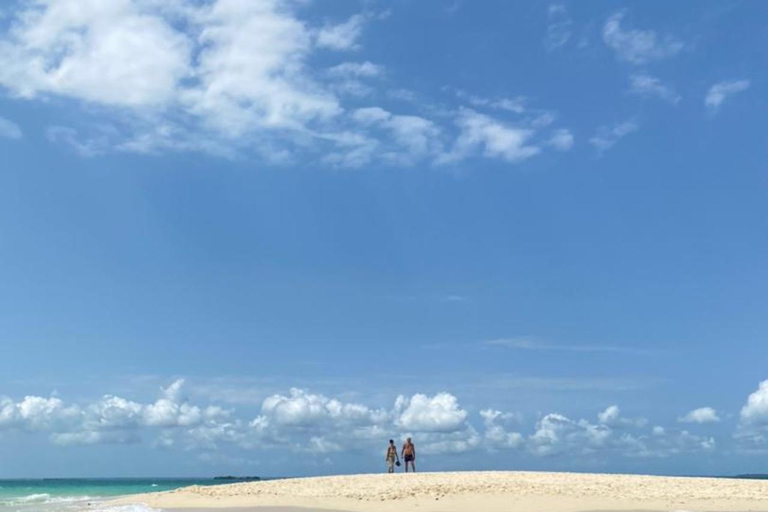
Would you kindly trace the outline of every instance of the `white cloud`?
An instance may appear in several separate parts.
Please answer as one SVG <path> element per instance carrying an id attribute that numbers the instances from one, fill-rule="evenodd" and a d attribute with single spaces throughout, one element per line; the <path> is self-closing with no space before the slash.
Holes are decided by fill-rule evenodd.
<path id="1" fill-rule="evenodd" d="M 332 67 L 328 69 L 328 74 L 332 76 L 349 78 L 347 77 L 353 77 L 357 78 L 364 77 L 376 77 L 383 74 L 383 67 L 379 65 L 374 64 L 369 61 L 365 61 L 363 62 L 345 62 Z"/>
<path id="2" fill-rule="evenodd" d="M 401 395 L 397 399 L 395 403 L 395 424 L 404 430 L 418 432 L 456 432 L 464 429 L 468 413 L 459 407 L 456 397 L 448 393 L 440 393 L 432 397 L 421 394 L 416 394 L 409 398 Z"/>
<path id="3" fill-rule="evenodd" d="M 510 112 L 518 114 L 523 114 L 527 109 L 526 105 L 528 100 L 524 97 L 520 96 L 513 98 L 487 98 L 475 95 L 468 94 L 460 90 L 456 92 L 459 98 L 464 99 L 471 105 L 475 107 L 486 107 L 491 109 Z"/>
<path id="4" fill-rule="evenodd" d="M 135 140 L 145 133 L 158 133 L 157 125 L 166 127 L 168 149 L 186 150 L 197 145 L 200 133 L 235 144 L 256 131 L 264 134 L 255 150 L 262 153 L 284 151 L 268 139 L 285 130 L 294 132 L 293 136 L 282 135 L 281 142 L 292 146 L 309 124 L 329 119 L 343 112 L 336 98 L 308 75 L 304 62 L 314 47 L 311 28 L 295 17 L 287 2 L 280 0 L 253 2 L 219 0 L 209 3 L 183 2 L 176 10 L 159 3 L 134 0 L 99 1 L 51 0 L 42 4 L 23 2 L 7 32 L 0 37 L 0 84 L 19 97 L 32 98 L 51 94 L 117 109 L 112 115 L 116 130 L 100 144 L 105 150 L 117 146 L 132 150 L 137 144 L 126 144 L 126 138 Z M 79 143 L 82 154 L 93 154 L 92 144 Z M 59 138 L 67 142 L 74 136 L 58 131 Z M 192 133 L 191 140 L 178 140 Z"/>
<path id="5" fill-rule="evenodd" d="M 569 130 L 556 130 L 549 140 L 534 142 L 538 131 L 553 122 L 554 114 L 540 111 L 513 123 L 465 109 L 415 107 L 432 117 L 408 112 L 391 113 L 375 106 L 384 116 L 375 121 L 362 119 L 365 109 L 355 110 L 344 104 L 349 96 L 374 98 L 379 91 L 370 82 L 384 72 L 382 67 L 365 60 L 333 62 L 322 70 L 310 69 L 316 53 L 325 48 L 323 59 L 332 59 L 335 51 L 359 50 L 361 33 L 371 16 L 358 14 L 341 23 L 316 26 L 301 17 L 298 3 L 287 0 L 242 1 L 228 0 L 159 2 L 154 0 L 117 0 L 110 2 L 68 0 L 20 1 L 0 39 L 0 85 L 13 95 L 33 100 L 56 96 L 88 105 L 76 125 L 48 127 L 48 138 L 84 156 L 97 156 L 114 150 L 152 154 L 167 151 L 198 151 L 229 158 L 251 154 L 273 165 L 289 165 L 308 159 L 325 164 L 358 167 L 379 162 L 390 165 L 412 165 L 422 162 L 451 165 L 470 157 L 495 158 L 517 163 L 538 154 L 545 147 L 563 152 L 573 144 Z M 508 115 L 529 113 L 523 97 L 490 99 L 467 95 L 468 102 Z"/>
<path id="6" fill-rule="evenodd" d="M 549 140 L 548 144 L 555 149 L 559 151 L 568 151 L 573 147 L 574 143 L 574 137 L 570 130 L 566 129 L 556 129 L 553 133 Z"/>
<path id="7" fill-rule="evenodd" d="M 604 447 L 611 435 L 611 430 L 607 426 L 593 425 L 584 420 L 574 421 L 560 414 L 551 413 L 544 416 L 538 421 L 535 432 L 528 439 L 528 448 L 537 456 L 551 456 L 566 451 L 575 451 L 587 453 L 595 449 Z"/>
<path id="8" fill-rule="evenodd" d="M 453 163 L 464 159 L 474 154 L 478 153 L 491 158 L 500 158 L 511 163 L 520 162 L 540 153 L 541 149 L 530 142 L 536 132 L 531 128 L 515 127 L 470 109 L 463 108 L 460 112 L 456 122 L 460 129 L 460 133 L 451 150 L 438 159 L 438 163 Z"/>
<path id="9" fill-rule="evenodd" d="M 203 118 L 207 124 L 234 137 L 255 129 L 274 129 L 301 130 L 311 121 L 328 119 L 340 113 L 341 109 L 336 98 L 309 79 L 305 72 L 305 61 L 312 48 L 310 35 L 304 24 L 280 7 L 282 3 L 275 0 L 263 2 L 241 2 L 234 0 L 218 0 L 210 10 L 201 14 L 202 25 L 199 40 L 201 47 L 198 66 L 194 71 L 200 82 L 197 86 L 181 91 L 182 103 L 188 111 Z"/>
<path id="10" fill-rule="evenodd" d="M 0 428 L 11 428 L 49 433 L 52 441 L 61 445 L 135 442 L 139 440 L 138 431 L 143 428 L 157 429 L 180 428 L 190 427 L 218 421 L 227 417 L 229 412 L 214 406 L 202 407 L 188 403 L 180 394 L 184 381 L 179 379 L 162 391 L 161 396 L 154 403 L 144 404 L 108 394 L 89 406 L 67 405 L 57 397 L 26 396 L 21 402 L 15 403 L 9 399 L 0 400 Z"/>
<path id="11" fill-rule="evenodd" d="M 373 157 L 374 153 L 390 161 L 406 164 L 433 157 L 442 152 L 441 131 L 435 123 L 423 117 L 410 115 L 396 115 L 379 107 L 366 107 L 357 109 L 351 114 L 351 118 L 358 124 L 371 130 L 381 130 L 385 131 L 385 136 L 375 138 L 355 136 L 349 137 L 351 152 L 358 160 L 359 165 L 367 164 Z M 349 157 L 350 151 L 345 157 Z"/>
<path id="12" fill-rule="evenodd" d="M 740 412 L 740 418 L 738 427 L 735 437 L 744 445 L 747 450 L 756 450 L 762 453 L 765 450 L 768 443 L 768 379 L 759 383 L 758 389 L 749 395 L 747 399 L 747 403 L 743 406 Z"/>
<path id="13" fill-rule="evenodd" d="M 659 98 L 673 104 L 678 104 L 682 98 L 675 91 L 673 87 L 665 84 L 659 79 L 655 77 L 643 74 L 639 74 L 630 76 L 630 92 L 645 97 L 654 97 Z"/>
<path id="14" fill-rule="evenodd" d="M 754 425 L 768 425 L 768 380 L 764 380 L 759 385 L 758 389 L 749 395 L 747 402 L 742 408 L 740 412 L 740 418 L 743 423 Z"/>
<path id="15" fill-rule="evenodd" d="M 627 418 L 622 416 L 620 409 L 617 405 L 611 405 L 597 415 L 599 423 L 612 427 L 625 427 L 630 426 L 641 427 L 647 424 L 647 420 L 644 418 Z"/>
<path id="16" fill-rule="evenodd" d="M 678 421 L 685 423 L 700 423 L 698 424 L 719 422 L 720 420 L 716 410 L 710 407 L 703 407 L 692 410 L 685 415 L 679 418 Z"/>
<path id="17" fill-rule="evenodd" d="M 3 117 L 0 117 L 0 138 L 5 138 L 15 140 L 21 139 L 23 136 L 23 132 L 19 126 L 15 123 Z"/>
<path id="18" fill-rule="evenodd" d="M 60 398 L 52 397 L 26 396 L 21 402 L 15 403 L 7 399 L 0 401 L 0 427 L 7 427 L 30 431 L 47 431 L 67 428 L 76 423 L 81 411 L 77 406 L 67 406 Z"/>
<path id="19" fill-rule="evenodd" d="M 727 97 L 737 94 L 746 90 L 750 87 L 751 83 L 749 80 L 741 79 L 743 80 L 733 80 L 720 82 L 713 85 L 709 90 L 705 98 L 705 105 L 713 111 L 717 111 Z"/>
<path id="20" fill-rule="evenodd" d="M 618 407 L 610 407 L 599 416 L 605 421 L 595 425 L 586 420 L 573 420 L 560 414 L 549 414 L 542 417 L 537 424 L 536 431 L 527 439 L 527 447 L 534 454 L 540 456 L 549 456 L 566 453 L 573 455 L 614 454 L 626 457 L 667 457 L 683 453 L 691 453 L 714 450 L 716 444 L 714 438 L 693 435 L 686 431 L 670 433 L 660 427 L 653 427 L 650 436 L 638 430 L 646 422 L 633 422 L 620 424 L 624 427 L 619 431 L 605 423 L 613 423 L 621 420 Z M 635 428 L 634 432 L 629 432 L 626 428 Z"/>
<path id="21" fill-rule="evenodd" d="M 176 31 L 161 17 L 141 8 L 138 3 L 126 0 L 103 2 L 96 0 L 50 0 L 44 3 L 27 2 L 7 37 L 0 41 L 0 83 L 19 96 L 31 98 L 39 94 L 52 93 L 98 103 L 130 107 L 160 105 L 170 100 L 176 92 L 178 82 L 189 74 L 189 62 L 192 46 L 188 38 Z"/>
<path id="22" fill-rule="evenodd" d="M 609 17 L 603 28 L 603 38 L 606 44 L 613 49 L 619 59 L 636 65 L 645 64 L 655 60 L 659 60 L 673 56 L 681 52 L 685 47 L 684 43 L 672 36 L 659 36 L 654 30 L 623 29 L 622 24 L 625 14 L 620 12 Z"/>
<path id="23" fill-rule="evenodd" d="M 618 141 L 628 135 L 637 131 L 640 127 L 633 121 L 626 121 L 612 126 L 603 126 L 599 127 L 596 133 L 589 141 L 600 153 L 602 153 L 613 147 Z"/>
<path id="24" fill-rule="evenodd" d="M 521 433 L 507 431 L 504 424 L 517 423 L 521 420 L 517 415 L 508 413 L 502 413 L 501 411 L 490 409 L 479 411 L 485 426 L 485 440 L 489 448 L 493 449 L 504 448 L 516 449 L 525 444 L 525 438 Z"/>
<path id="25" fill-rule="evenodd" d="M 447 392 L 429 395 L 398 396 L 390 408 L 377 407 L 294 388 L 286 394 L 273 394 L 264 399 L 255 417 L 248 422 L 242 414 L 213 404 L 195 403 L 188 400 L 184 380 L 176 380 L 162 390 L 157 400 L 145 402 L 109 395 L 86 405 L 67 404 L 61 398 L 28 396 L 17 402 L 7 398 L 0 399 L 0 429 L 48 435 L 51 442 L 67 446 L 112 443 L 138 443 L 149 437 L 149 445 L 162 450 L 175 449 L 214 454 L 228 446 L 237 450 L 279 450 L 323 457 L 339 452 L 376 452 L 387 439 L 413 436 L 420 453 L 435 455 L 464 453 L 474 451 L 524 450 L 533 455 L 543 457 L 559 454 L 615 457 L 662 457 L 713 450 L 717 444 L 712 437 L 697 436 L 685 431 L 667 430 L 659 426 L 647 429 L 645 420 L 625 418 L 617 405 L 610 406 L 598 414 L 598 422 L 576 420 L 554 413 L 543 415 L 528 435 L 521 415 L 485 408 L 474 416 L 460 406 L 457 397 Z M 748 405 L 759 402 L 752 398 Z"/>
<path id="26" fill-rule="evenodd" d="M 317 45 L 321 47 L 337 50 L 351 50 L 358 49 L 359 46 L 357 42 L 362 33 L 365 17 L 359 14 L 351 16 L 345 23 L 335 24 L 328 24 L 317 32 Z"/>
<path id="27" fill-rule="evenodd" d="M 382 421 L 388 416 L 384 410 L 372 410 L 362 404 L 346 403 L 317 394 L 309 393 L 303 390 L 294 388 L 290 390 L 290 395 L 273 395 L 265 399 L 262 405 L 262 417 L 272 424 L 287 426 L 309 426 L 327 422 L 363 425 L 370 425 Z"/>

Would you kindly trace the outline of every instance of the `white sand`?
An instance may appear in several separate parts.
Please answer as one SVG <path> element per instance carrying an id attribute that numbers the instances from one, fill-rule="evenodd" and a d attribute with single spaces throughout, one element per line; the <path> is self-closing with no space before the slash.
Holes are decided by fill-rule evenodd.
<path id="1" fill-rule="evenodd" d="M 235 507 L 300 507 L 358 512 L 390 512 L 411 509 L 426 512 L 549 512 L 653 510 L 664 511 L 683 510 L 706 511 L 768 511 L 768 481 L 727 479 L 586 474 L 517 472 L 459 472 L 455 473 L 384 474 L 304 478 L 259 482 L 239 483 L 209 487 L 197 486 L 166 492 L 125 497 L 110 504 L 143 503 L 155 508 L 204 508 L 213 509 Z"/>

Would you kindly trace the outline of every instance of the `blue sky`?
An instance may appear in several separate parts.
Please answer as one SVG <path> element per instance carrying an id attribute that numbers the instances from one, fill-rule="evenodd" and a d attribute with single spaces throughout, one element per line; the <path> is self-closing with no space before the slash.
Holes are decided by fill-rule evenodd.
<path id="1" fill-rule="evenodd" d="M 24 0 L 4 5 L 0 19 L 0 344 L 0 476 L 307 474 L 381 470 L 386 439 L 414 436 L 422 469 L 528 469 L 718 474 L 763 471 L 768 444 L 767 317 L 765 68 L 768 6 L 755 2 L 383 2 L 127 0 L 116 1 Z"/>

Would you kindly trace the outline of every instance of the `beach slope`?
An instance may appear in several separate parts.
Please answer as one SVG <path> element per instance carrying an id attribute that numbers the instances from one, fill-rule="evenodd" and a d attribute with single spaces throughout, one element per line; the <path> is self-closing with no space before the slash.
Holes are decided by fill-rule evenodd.
<path id="1" fill-rule="evenodd" d="M 211 486 L 196 486 L 164 492 L 125 497 L 110 503 L 114 505 L 140 503 L 154 508 L 171 509 L 198 509 L 295 507 L 312 509 L 358 512 L 389 512 L 413 509 L 424 512 L 551 512 L 655 510 L 660 511 L 686 510 L 705 511 L 768 511 L 768 481 L 714 478 L 664 477 L 652 476 L 524 472 L 456 472 L 452 473 L 384 474 L 301 478 Z"/>

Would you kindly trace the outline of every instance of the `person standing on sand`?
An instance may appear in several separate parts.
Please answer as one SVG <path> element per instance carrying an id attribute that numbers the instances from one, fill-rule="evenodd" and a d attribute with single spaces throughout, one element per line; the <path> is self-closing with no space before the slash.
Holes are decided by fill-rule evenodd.
<path id="1" fill-rule="evenodd" d="M 395 466 L 396 460 L 398 466 L 400 465 L 398 456 L 394 440 L 390 439 L 389 444 L 387 451 L 386 458 L 388 469 L 388 473 L 395 473 Z"/>
<path id="2" fill-rule="evenodd" d="M 408 437 L 402 449 L 402 455 L 405 465 L 405 472 L 408 473 L 408 465 L 410 461 L 412 470 L 415 474 L 416 471 L 415 466 L 415 457 L 416 459 L 415 447 L 410 437 Z"/>

